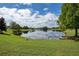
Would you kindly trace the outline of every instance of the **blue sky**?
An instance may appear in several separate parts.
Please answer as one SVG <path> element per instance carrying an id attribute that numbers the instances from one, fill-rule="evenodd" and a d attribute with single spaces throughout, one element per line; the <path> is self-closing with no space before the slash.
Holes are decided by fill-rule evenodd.
<path id="1" fill-rule="evenodd" d="M 24 24 L 20 23 L 20 25 L 24 25 L 23 24 L 29 26 L 30 27 L 39 27 L 44 25 L 45 26 L 51 27 L 56 26 L 57 26 L 56 22 L 54 22 L 61 13 L 61 8 L 62 4 L 60 3 L 0 3 L 0 16 L 2 16 L 7 20 L 5 21 L 9 24 L 8 22 L 14 21 L 18 23 L 22 21 L 25 21 L 22 23 Z M 16 20 L 11 20 L 14 19 L 15 19 L 16 17 Z M 40 24 L 39 26 L 37 25 Z M 12 13 L 13 11 L 13 15 Z M 15 15 L 17 16 L 14 16 Z M 22 20 L 19 20 L 20 19 Z M 33 25 L 35 26 L 32 26 Z"/>
<path id="2" fill-rule="evenodd" d="M 1 7 L 14 8 L 22 9 L 29 8 L 33 8 L 31 9 L 40 11 L 40 14 L 45 14 L 47 13 L 42 9 L 46 8 L 50 9 L 46 12 L 50 12 L 57 14 L 55 15 L 60 15 L 60 12 L 62 4 L 60 3 L 32 3 L 31 5 L 29 4 L 30 5 L 18 3 L 0 3 L 0 9 Z"/>

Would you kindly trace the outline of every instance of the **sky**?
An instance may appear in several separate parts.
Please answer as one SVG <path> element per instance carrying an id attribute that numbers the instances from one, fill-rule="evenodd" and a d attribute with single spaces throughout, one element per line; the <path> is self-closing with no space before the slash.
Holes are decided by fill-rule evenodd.
<path id="1" fill-rule="evenodd" d="M 7 25 L 10 25 L 10 22 L 14 21 L 15 22 L 22 26 L 26 26 L 36 28 L 42 27 L 46 26 L 50 28 L 53 27 L 57 27 L 58 26 L 57 22 L 58 18 L 61 13 L 61 8 L 62 4 L 60 3 L 0 3 L 0 17 L 4 17 Z"/>

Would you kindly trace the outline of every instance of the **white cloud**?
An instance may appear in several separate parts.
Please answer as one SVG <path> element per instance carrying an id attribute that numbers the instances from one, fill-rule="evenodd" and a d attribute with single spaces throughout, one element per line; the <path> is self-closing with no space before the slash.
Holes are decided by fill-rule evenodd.
<path id="1" fill-rule="evenodd" d="M 50 20 L 58 20 L 58 16 L 57 16 L 54 14 L 49 12 L 45 15 L 45 19 L 46 18 Z"/>
<path id="2" fill-rule="evenodd" d="M 50 10 L 47 8 L 42 9 L 45 11 L 46 11 Z"/>
<path id="3" fill-rule="evenodd" d="M 0 16 L 3 16 L 5 19 L 8 26 L 10 22 L 13 21 L 14 21 L 22 26 L 25 26 L 26 25 L 30 27 L 37 27 L 35 28 L 40 27 L 46 26 L 49 27 L 57 26 L 57 23 L 56 22 L 58 18 L 59 17 L 54 14 L 49 12 L 45 15 L 39 15 L 39 11 L 36 11 L 33 15 L 32 12 L 30 9 L 20 9 L 14 8 L 10 8 L 2 7 L 4 8 L 0 8 Z"/>
<path id="4" fill-rule="evenodd" d="M 28 9 L 21 9 L 16 12 L 20 13 L 18 14 L 24 17 L 25 16 L 30 16 L 31 15 L 31 11 Z"/>

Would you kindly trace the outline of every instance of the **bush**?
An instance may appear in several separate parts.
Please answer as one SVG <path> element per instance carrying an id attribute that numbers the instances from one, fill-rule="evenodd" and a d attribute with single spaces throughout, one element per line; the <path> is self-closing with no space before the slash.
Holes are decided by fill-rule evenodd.
<path id="1" fill-rule="evenodd" d="M 13 30 L 13 34 L 16 35 L 21 35 L 22 32 L 17 30 Z"/>

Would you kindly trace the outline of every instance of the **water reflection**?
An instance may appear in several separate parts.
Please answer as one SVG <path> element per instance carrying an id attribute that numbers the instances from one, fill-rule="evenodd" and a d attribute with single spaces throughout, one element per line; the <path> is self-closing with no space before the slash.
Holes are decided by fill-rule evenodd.
<path id="1" fill-rule="evenodd" d="M 30 31 L 27 33 L 22 33 L 22 35 L 20 36 L 25 37 L 32 39 L 58 39 L 62 38 L 62 36 L 66 35 L 62 32 L 49 30 L 45 31 L 41 30 L 35 30 L 34 32 L 30 32 Z"/>

